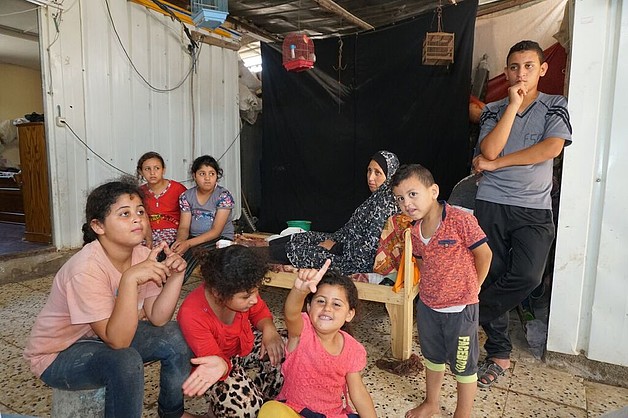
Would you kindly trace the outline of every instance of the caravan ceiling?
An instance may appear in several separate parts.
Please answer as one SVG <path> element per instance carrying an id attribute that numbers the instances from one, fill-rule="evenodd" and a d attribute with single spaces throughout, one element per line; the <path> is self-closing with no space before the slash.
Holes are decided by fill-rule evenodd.
<path id="1" fill-rule="evenodd" d="M 261 1 L 239 0 L 229 0 L 229 14 L 227 21 L 235 26 L 237 30 L 262 40 L 282 40 L 288 33 L 296 31 L 305 31 L 312 37 L 325 37 L 349 34 L 382 27 L 413 18 L 437 8 L 439 4 L 443 6 L 454 5 L 464 0 L 297 0 L 267 0 Z M 489 13 L 538 0 L 480 0 L 478 14 Z M 184 8 L 188 8 L 189 0 L 169 0 L 169 2 Z"/>
<path id="2" fill-rule="evenodd" d="M 12 64 L 35 69 L 39 69 L 40 67 L 38 35 L 37 6 L 24 0 L 2 0 L 0 3 L 0 63 Z"/>
<path id="3" fill-rule="evenodd" d="M 252 41 L 261 40 L 272 41 L 281 40 L 287 33 L 299 30 L 303 30 L 315 37 L 324 37 L 349 34 L 397 23 L 435 9 L 440 2 L 444 6 L 465 0 L 417 0 L 413 1 L 399 0 L 269 0 L 261 1 L 229 0 L 229 13 L 228 22 L 244 35 L 242 39 L 243 46 Z M 27 0 L 1 0 L 0 5 L 0 62 L 36 69 L 40 68 L 38 37 L 37 5 Z M 480 0 L 478 15 L 539 0 Z M 189 0 L 171 0 L 168 2 L 185 8 L 189 8 Z"/>

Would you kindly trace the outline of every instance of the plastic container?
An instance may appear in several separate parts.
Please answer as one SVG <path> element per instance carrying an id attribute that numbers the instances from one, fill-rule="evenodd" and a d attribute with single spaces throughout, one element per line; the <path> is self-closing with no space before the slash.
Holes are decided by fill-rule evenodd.
<path id="1" fill-rule="evenodd" d="M 225 239 L 221 239 L 216 242 L 216 247 L 219 248 L 224 248 L 232 245 L 235 244 L 233 241 Z"/>
<path id="2" fill-rule="evenodd" d="M 300 228 L 306 231 L 310 231 L 311 223 L 311 221 L 305 220 L 291 220 L 286 222 L 288 226 L 289 227 L 293 227 Z"/>

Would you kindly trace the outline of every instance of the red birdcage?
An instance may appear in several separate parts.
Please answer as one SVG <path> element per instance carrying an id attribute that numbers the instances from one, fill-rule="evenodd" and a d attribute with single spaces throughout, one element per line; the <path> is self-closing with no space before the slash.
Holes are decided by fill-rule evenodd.
<path id="1" fill-rule="evenodd" d="M 314 45 L 312 40 L 303 32 L 289 33 L 284 39 L 282 48 L 283 56 L 283 66 L 289 71 L 298 72 L 312 68 L 316 59 L 314 51 Z"/>

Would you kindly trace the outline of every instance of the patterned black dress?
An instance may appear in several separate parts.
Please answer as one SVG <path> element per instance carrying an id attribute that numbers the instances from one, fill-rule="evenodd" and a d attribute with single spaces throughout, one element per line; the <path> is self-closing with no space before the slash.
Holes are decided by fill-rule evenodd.
<path id="1" fill-rule="evenodd" d="M 399 160 L 395 154 L 387 151 L 379 151 L 385 157 L 387 164 L 387 172 L 386 181 L 364 202 L 356 209 L 346 224 L 336 232 L 332 233 L 315 232 L 315 231 L 293 234 L 290 240 L 286 245 L 286 254 L 292 265 L 299 268 L 320 268 L 326 259 L 332 259 L 331 267 L 338 269 L 343 274 L 372 272 L 376 252 L 381 232 L 385 222 L 392 215 L 399 211 L 390 187 L 390 179 L 399 167 Z M 341 244 L 342 248 L 342 253 L 336 255 L 317 244 L 329 239 Z"/>

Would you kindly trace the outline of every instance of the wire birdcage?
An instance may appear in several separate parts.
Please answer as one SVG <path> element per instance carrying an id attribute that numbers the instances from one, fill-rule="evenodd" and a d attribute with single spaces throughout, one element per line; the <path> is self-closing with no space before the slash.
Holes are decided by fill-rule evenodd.
<path id="1" fill-rule="evenodd" d="M 228 13 L 228 0 L 191 0 L 191 12 L 193 21 L 195 26 L 210 29 L 216 29 L 224 22 Z"/>
<path id="2" fill-rule="evenodd" d="M 284 39 L 282 47 L 283 65 L 288 71 L 300 72 L 312 68 L 316 59 L 315 55 L 314 44 L 307 34 L 303 32 L 295 32 L 287 35 Z"/>

